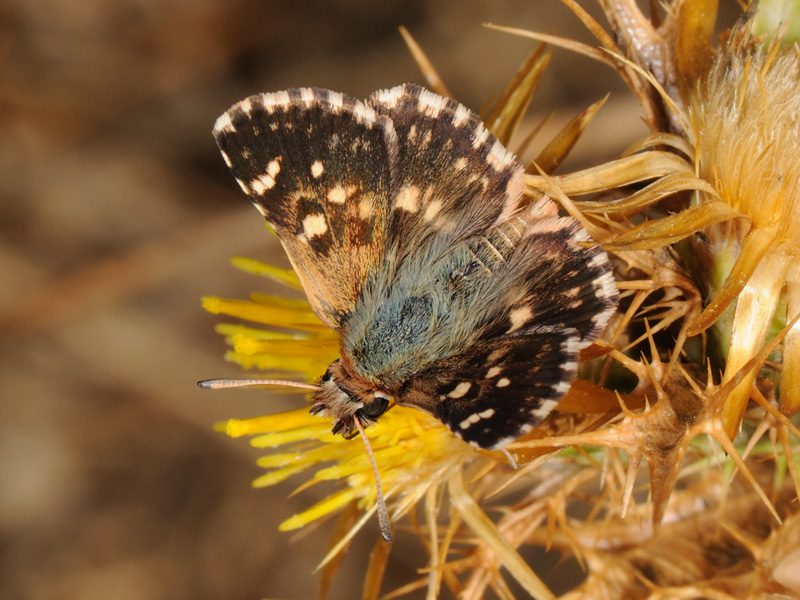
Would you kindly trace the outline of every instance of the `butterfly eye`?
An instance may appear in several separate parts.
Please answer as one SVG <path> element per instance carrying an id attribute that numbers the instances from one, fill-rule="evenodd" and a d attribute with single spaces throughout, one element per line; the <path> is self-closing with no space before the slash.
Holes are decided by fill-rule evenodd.
<path id="1" fill-rule="evenodd" d="M 375 419 L 384 413 L 389 406 L 389 399 L 387 398 L 376 395 L 371 403 L 364 406 L 359 412 L 363 414 L 366 418 Z"/>

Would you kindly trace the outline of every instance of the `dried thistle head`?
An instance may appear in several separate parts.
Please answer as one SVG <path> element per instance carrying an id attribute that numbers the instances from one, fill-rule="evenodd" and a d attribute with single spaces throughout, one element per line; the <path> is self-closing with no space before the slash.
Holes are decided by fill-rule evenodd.
<path id="1" fill-rule="evenodd" d="M 713 2 L 674 2 L 656 25 L 625 0 L 607 1 L 603 5 L 616 35 L 612 39 L 574 3 L 569 3 L 600 40 L 602 51 L 550 36 L 524 33 L 578 50 L 613 66 L 639 98 L 652 133 L 616 160 L 581 172 L 552 175 L 603 102 L 579 115 L 540 151 L 528 168 L 527 193 L 552 196 L 615 256 L 615 269 L 623 305 L 603 338 L 582 353 L 581 376 L 548 420 L 509 448 L 521 468 L 512 471 L 502 455 L 477 451 L 454 438 L 443 426 L 413 410 L 396 407 L 369 431 L 394 523 L 406 515 L 428 551 L 427 573 L 407 588 L 427 587 L 430 599 L 444 586 L 464 599 L 481 599 L 489 588 L 509 598 L 500 568 L 505 567 L 533 597 L 553 597 L 516 551 L 525 544 L 549 545 L 581 560 L 589 576 L 568 598 L 669 597 L 676 595 L 740 596 L 735 582 L 719 578 L 720 568 L 705 561 L 709 552 L 730 549 L 730 556 L 750 555 L 736 565 L 754 591 L 772 589 L 771 573 L 788 590 L 796 583 L 785 572 L 798 560 L 786 543 L 796 530 L 796 507 L 790 502 L 800 488 L 795 455 L 798 432 L 788 418 L 798 411 L 794 389 L 800 389 L 800 370 L 786 368 L 798 360 L 792 329 L 776 335 L 763 327 L 776 316 L 777 330 L 798 312 L 794 255 L 795 162 L 787 163 L 797 145 L 796 103 L 797 55 L 793 49 L 761 49 L 740 26 L 720 49 L 712 46 Z M 315 473 L 301 488 L 323 480 L 338 480 L 344 488 L 284 523 L 283 528 L 300 527 L 335 511 L 342 512 L 326 567 L 365 522 L 356 512 L 374 505 L 375 489 L 359 443 L 330 436 L 329 425 L 300 411 L 220 426 L 231 435 L 257 434 L 253 445 L 282 449 L 259 462 L 271 471 L 256 483 L 265 486 L 315 468 Z M 308 306 L 256 297 L 256 307 L 225 304 L 225 311 L 277 326 L 293 323 L 304 332 L 279 339 L 250 328 L 224 328 L 235 350 L 230 359 L 267 368 L 317 375 L 335 355 L 336 338 L 315 323 Z M 511 141 L 546 66 L 548 54 L 538 47 L 485 120 L 505 145 Z M 720 326 L 708 334 L 724 340 L 726 372 L 721 379 L 710 365 L 708 347 L 698 335 L 735 303 L 735 328 Z M 758 369 L 782 347 L 781 412 L 774 407 L 774 390 Z M 378 545 L 367 574 L 364 597 L 377 597 L 389 551 Z M 433 89 L 447 93 L 429 62 L 424 68 Z M 747 434 L 737 446 L 731 441 L 743 421 Z M 277 274 L 272 268 L 250 262 L 251 270 Z M 670 246 L 680 241 L 693 249 L 676 252 Z M 747 483 L 727 478 L 737 468 Z M 567 448 L 543 465 L 544 457 L 559 448 Z M 487 508 L 498 507 L 500 516 L 491 520 Z M 751 395 L 758 403 L 742 416 Z M 648 479 L 641 480 L 641 464 L 648 464 Z M 759 535 L 746 528 L 759 522 Z"/>
<path id="2" fill-rule="evenodd" d="M 800 169 L 795 155 L 800 144 L 800 63 L 796 49 L 775 43 L 766 50 L 744 30 L 733 36 L 707 76 L 690 96 L 689 116 L 691 123 L 689 138 L 697 150 L 698 175 L 713 185 L 720 201 L 735 211 L 730 221 L 710 226 L 704 232 L 707 240 L 697 241 L 694 246 L 707 243 L 707 274 L 712 301 L 693 329 L 700 332 L 736 301 L 732 322 L 713 333 L 722 339 L 726 357 L 725 380 L 730 380 L 758 351 L 770 334 L 775 319 L 778 330 L 799 312 L 800 302 L 797 286 L 796 257 L 800 248 Z M 800 396 L 798 332 L 791 330 L 784 341 L 780 394 L 782 412 L 790 417 L 800 409 Z M 730 436 L 738 429 L 755 376 L 755 371 L 732 394 L 722 415 Z"/>
<path id="3" fill-rule="evenodd" d="M 798 53 L 795 47 L 781 45 L 778 37 L 766 48 L 751 34 L 752 14 L 747 13 L 718 50 L 710 44 L 716 10 L 713 2 L 675 2 L 667 8 L 664 20 L 657 26 L 644 19 L 629 3 L 620 1 L 603 5 L 618 36 L 619 46 L 592 29 L 610 52 L 604 60 L 614 66 L 640 98 L 655 132 L 631 148 L 630 155 L 587 173 L 571 174 L 555 181 L 567 195 L 610 190 L 652 178 L 654 183 L 625 197 L 575 204 L 585 212 L 614 218 L 605 225 L 619 232 L 604 245 L 624 258 L 632 251 L 651 250 L 686 240 L 679 265 L 693 278 L 705 309 L 697 315 L 696 297 L 687 298 L 678 346 L 723 318 L 710 333 L 712 345 L 725 365 L 724 381 L 731 381 L 755 357 L 766 342 L 798 313 L 792 260 L 796 253 L 797 162 L 794 158 L 798 141 Z M 781 410 L 790 417 L 800 409 L 795 331 L 787 332 L 782 351 L 784 368 L 774 379 L 780 381 Z M 725 403 L 722 418 L 729 438 L 736 435 L 760 365 L 752 366 Z M 659 103 L 641 89 L 658 90 Z M 640 220 L 644 215 L 648 220 L 631 227 L 625 220 Z M 678 193 L 694 192 L 683 205 Z M 531 185 L 545 188 L 540 178 Z M 648 150 L 660 144 L 668 150 Z"/>

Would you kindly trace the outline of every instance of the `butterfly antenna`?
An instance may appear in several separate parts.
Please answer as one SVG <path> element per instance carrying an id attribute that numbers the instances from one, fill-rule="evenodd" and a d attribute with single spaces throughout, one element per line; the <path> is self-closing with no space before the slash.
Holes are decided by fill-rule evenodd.
<path id="1" fill-rule="evenodd" d="M 392 538 L 390 523 L 388 513 L 383 496 L 377 464 L 370 444 L 367 437 L 363 426 L 357 416 L 354 416 L 354 421 L 359 431 L 361 437 L 365 445 L 374 473 L 376 485 L 376 500 L 380 531 L 381 535 L 385 541 L 391 542 Z"/>
<path id="2" fill-rule="evenodd" d="M 299 382 L 284 380 L 260 379 L 223 379 L 212 379 L 199 381 L 197 385 L 202 388 L 207 389 L 223 389 L 241 387 L 264 386 L 262 385 L 293 387 L 315 391 L 321 389 L 316 385 Z"/>

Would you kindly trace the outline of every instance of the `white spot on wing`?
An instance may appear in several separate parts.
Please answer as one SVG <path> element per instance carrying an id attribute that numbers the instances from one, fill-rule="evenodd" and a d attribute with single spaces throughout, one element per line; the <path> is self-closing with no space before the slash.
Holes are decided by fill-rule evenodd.
<path id="1" fill-rule="evenodd" d="M 562 396 L 566 394 L 569 390 L 571 386 L 571 383 L 566 381 L 562 381 L 552 387 L 553 390 L 557 395 Z"/>
<path id="2" fill-rule="evenodd" d="M 306 238 L 323 235 L 327 232 L 328 228 L 324 215 L 317 213 L 313 213 L 306 216 L 303 221 L 303 227 Z"/>
<path id="3" fill-rule="evenodd" d="M 313 103 L 315 100 L 315 94 L 311 88 L 302 88 L 300 91 L 301 100 L 309 104 Z"/>
<path id="4" fill-rule="evenodd" d="M 544 400 L 540 406 L 530 412 L 531 416 L 535 418 L 537 421 L 541 421 L 549 415 L 555 407 L 558 401 L 552 400 Z"/>
<path id="5" fill-rule="evenodd" d="M 400 98 L 404 95 L 405 86 L 400 85 L 393 88 L 379 91 L 374 96 L 375 99 L 390 108 L 396 107 Z"/>
<path id="6" fill-rule="evenodd" d="M 275 180 L 272 176 L 267 173 L 260 176 L 256 178 L 250 182 L 250 186 L 255 194 L 263 194 L 266 190 L 271 189 L 275 186 Z"/>
<path id="7" fill-rule="evenodd" d="M 327 197 L 328 201 L 337 204 L 341 204 L 345 202 L 347 198 L 347 194 L 344 188 L 340 186 L 335 186 L 328 191 Z"/>
<path id="8" fill-rule="evenodd" d="M 604 254 L 600 253 L 592 258 L 589 262 L 589 266 L 593 268 L 604 267 L 607 263 L 607 258 Z"/>
<path id="9" fill-rule="evenodd" d="M 580 228 L 574 230 L 570 239 L 570 243 L 574 246 L 578 246 L 578 243 L 587 241 L 590 239 L 588 233 L 585 229 Z"/>
<path id="10" fill-rule="evenodd" d="M 359 217 L 363 219 L 367 219 L 371 217 L 373 213 L 373 205 L 370 199 L 364 198 L 359 202 L 358 209 Z"/>
<path id="11" fill-rule="evenodd" d="M 418 187 L 414 186 L 405 186 L 398 194 L 395 204 L 395 208 L 403 209 L 409 212 L 416 212 L 419 208 L 419 203 L 420 191 Z"/>
<path id="12" fill-rule="evenodd" d="M 488 138 L 490 134 L 488 130 L 482 124 L 478 124 L 474 133 L 475 137 L 472 144 L 473 148 L 478 149 L 485 143 Z"/>
<path id="13" fill-rule="evenodd" d="M 446 99 L 434 93 L 427 90 L 420 91 L 419 99 L 420 107 L 423 111 L 433 118 L 437 118 L 446 105 Z"/>
<path id="14" fill-rule="evenodd" d="M 377 114 L 371 109 L 365 105 L 359 102 L 356 102 L 353 108 L 353 114 L 357 117 L 358 122 L 367 124 L 369 126 L 373 125 L 377 119 Z"/>
<path id="15" fill-rule="evenodd" d="M 496 140 L 487 156 L 487 160 L 489 163 L 495 170 L 500 171 L 511 163 L 513 159 L 513 155 L 497 140 Z"/>
<path id="16" fill-rule="evenodd" d="M 229 157 L 226 152 L 222 151 L 221 152 L 222 156 L 227 166 L 230 168 L 232 167 L 232 163 Z"/>
<path id="17" fill-rule="evenodd" d="M 460 398 L 467 394 L 473 384 L 469 382 L 460 382 L 452 391 L 447 394 L 448 397 L 455 399 Z"/>
<path id="18" fill-rule="evenodd" d="M 476 423 L 480 420 L 480 416 L 476 413 L 474 413 L 459 423 L 459 427 L 462 429 L 468 429 L 471 425 Z"/>
<path id="19" fill-rule="evenodd" d="M 496 387 L 506 387 L 510 385 L 510 381 L 508 378 L 504 377 L 500 379 L 496 382 Z"/>
<path id="20" fill-rule="evenodd" d="M 323 163 L 319 160 L 317 160 L 312 163 L 311 168 L 311 174 L 315 179 L 320 177 L 324 172 L 324 168 Z"/>
<path id="21" fill-rule="evenodd" d="M 431 200 L 427 205 L 424 213 L 423 214 L 423 220 L 427 221 L 431 221 L 439 212 L 442 206 L 442 202 L 438 200 Z"/>
<path id="22" fill-rule="evenodd" d="M 486 379 L 490 379 L 498 375 L 502 370 L 502 368 L 498 366 L 492 366 L 487 372 L 485 376 Z"/>
<path id="23" fill-rule="evenodd" d="M 262 105 L 272 113 L 272 108 L 276 105 L 288 105 L 291 101 L 288 92 L 284 90 L 275 93 L 265 94 L 261 95 Z"/>
<path id="24" fill-rule="evenodd" d="M 470 111 L 463 105 L 459 104 L 456 109 L 453 116 L 452 122 L 455 127 L 459 127 L 468 121 L 470 117 Z"/>
<path id="25" fill-rule="evenodd" d="M 269 162 L 267 167 L 267 171 L 268 175 L 274 178 L 280 171 L 280 161 L 281 157 L 277 157 L 277 158 Z"/>
<path id="26" fill-rule="evenodd" d="M 502 449 L 510 443 L 517 439 L 513 436 L 509 436 L 499 440 L 493 445 L 489 449 L 497 450 Z"/>
<path id="27" fill-rule="evenodd" d="M 336 92 L 331 92 L 329 96 L 329 101 L 332 107 L 339 109 L 343 107 L 344 102 L 344 98 L 342 93 Z"/>
<path id="28" fill-rule="evenodd" d="M 513 332 L 523 326 L 532 316 L 532 309 L 528 306 L 522 306 L 511 311 L 509 315 L 511 326 L 507 331 L 507 333 Z"/>
<path id="29" fill-rule="evenodd" d="M 214 129 L 215 132 L 232 132 L 236 130 L 233 126 L 229 112 L 225 112 L 218 118 L 215 124 Z"/>
<path id="30" fill-rule="evenodd" d="M 464 170 L 468 165 L 468 161 L 465 157 L 461 157 L 456 160 L 455 165 L 454 165 L 456 170 Z"/>
<path id="31" fill-rule="evenodd" d="M 459 428 L 466 430 L 472 425 L 479 422 L 481 420 L 491 418 L 495 414 L 495 410 L 493 408 L 489 408 L 479 413 L 474 413 L 459 423 Z"/>
<path id="32" fill-rule="evenodd" d="M 492 363 L 498 362 L 501 359 L 508 353 L 508 349 L 501 347 L 491 352 L 487 358 L 487 362 Z"/>
<path id="33" fill-rule="evenodd" d="M 609 302 L 612 306 L 618 297 L 618 290 L 612 274 L 609 270 L 593 281 L 593 288 L 597 297 L 607 301 L 613 299 L 613 303 Z M 596 318 L 601 317 L 600 322 L 604 325 L 610 317 L 610 311 L 597 314 Z"/>

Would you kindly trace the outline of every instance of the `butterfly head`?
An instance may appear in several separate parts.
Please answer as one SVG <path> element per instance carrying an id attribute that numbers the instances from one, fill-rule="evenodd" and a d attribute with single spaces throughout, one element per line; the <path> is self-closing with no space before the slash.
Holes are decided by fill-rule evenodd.
<path id="1" fill-rule="evenodd" d="M 349 440 L 358 433 L 356 418 L 365 427 L 374 424 L 379 416 L 383 414 L 390 406 L 390 395 L 378 389 L 371 383 L 350 374 L 340 359 L 331 363 L 318 383 L 318 390 L 313 396 L 310 413 L 333 417 L 332 433 L 341 434 Z"/>

